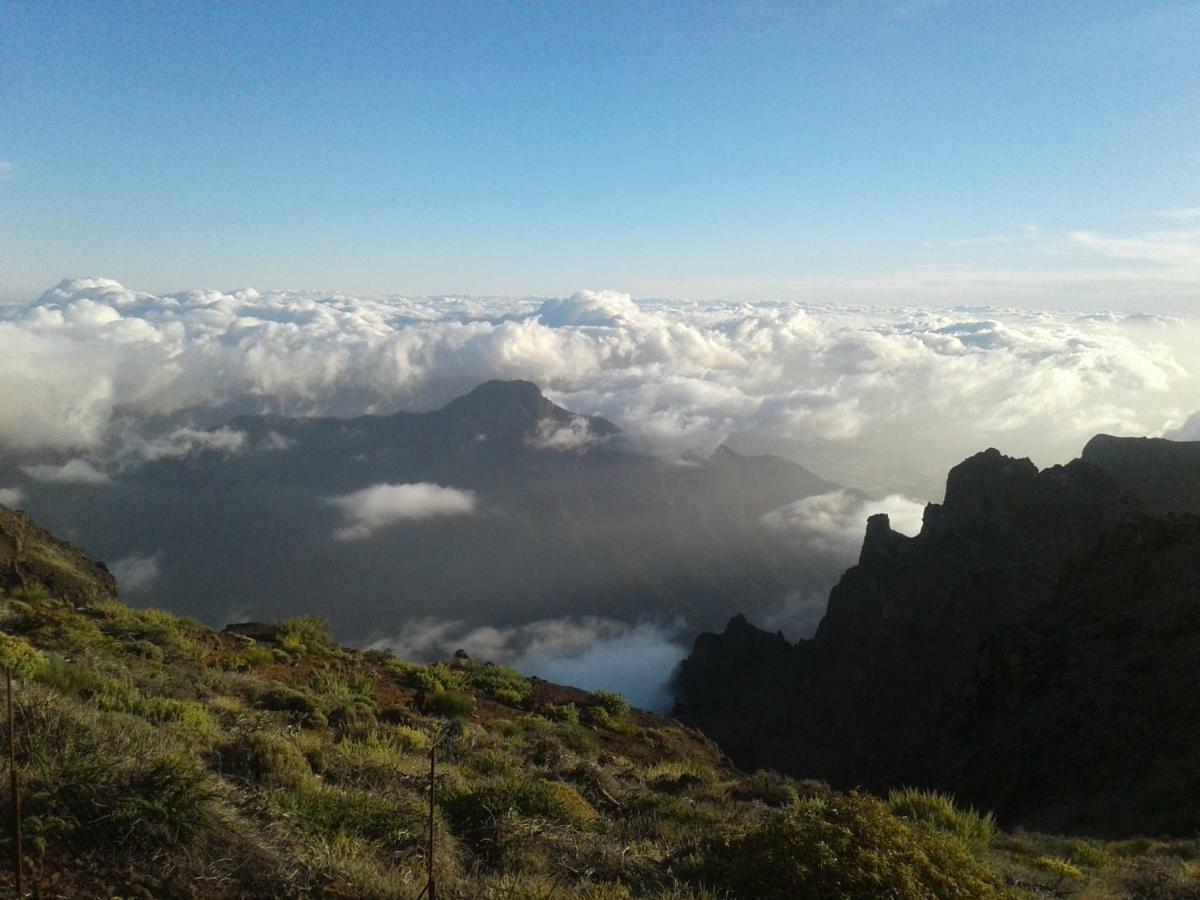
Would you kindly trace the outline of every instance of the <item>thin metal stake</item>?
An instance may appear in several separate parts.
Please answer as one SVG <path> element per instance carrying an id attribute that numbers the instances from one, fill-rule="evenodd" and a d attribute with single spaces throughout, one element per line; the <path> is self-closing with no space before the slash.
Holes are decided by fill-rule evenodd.
<path id="1" fill-rule="evenodd" d="M 13 860 L 18 898 L 24 896 L 23 883 L 23 855 L 21 829 L 21 815 L 15 752 L 15 726 L 12 699 L 12 681 L 11 670 L 6 669 L 8 736 L 10 765 L 11 814 L 14 839 L 13 848 Z"/>
<path id="2" fill-rule="evenodd" d="M 428 828 L 427 889 L 428 900 L 436 900 L 436 887 L 433 868 L 434 860 L 434 822 L 435 782 L 436 776 L 435 771 L 436 745 L 430 745 L 430 772 L 429 795 Z"/>

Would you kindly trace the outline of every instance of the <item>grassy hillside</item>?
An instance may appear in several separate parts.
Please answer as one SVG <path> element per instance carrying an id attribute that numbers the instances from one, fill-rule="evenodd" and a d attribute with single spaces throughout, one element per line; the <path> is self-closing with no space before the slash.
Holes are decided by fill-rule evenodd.
<path id="1" fill-rule="evenodd" d="M 160 611 L 131 609 L 108 595 L 107 575 L 15 514 L 0 509 L 0 536 L 10 536 L 0 567 L 0 659 L 17 670 L 16 733 L 28 875 L 42 897 L 416 897 L 425 882 L 429 747 L 438 744 L 434 864 L 440 897 L 700 900 L 721 897 L 1197 897 L 1200 843 L 1140 841 L 1104 845 L 1036 835 L 997 834 L 993 821 L 926 792 L 899 792 L 886 799 L 833 792 L 819 783 L 735 771 L 709 741 L 672 721 L 629 709 L 621 696 L 552 685 L 465 658 L 431 666 L 336 646 L 319 620 L 301 619 L 218 632 Z M 0 855 L 0 893 L 12 893 L 7 818 Z"/>

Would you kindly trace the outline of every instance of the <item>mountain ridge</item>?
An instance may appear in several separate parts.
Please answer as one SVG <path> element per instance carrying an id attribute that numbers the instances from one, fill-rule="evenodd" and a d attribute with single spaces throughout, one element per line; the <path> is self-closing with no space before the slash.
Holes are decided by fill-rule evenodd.
<path id="1" fill-rule="evenodd" d="M 980 647 L 1007 629 L 1020 628 L 1061 600 L 1062 576 L 1072 561 L 1087 558 L 1109 534 L 1135 535 L 1162 518 L 1154 515 L 1156 496 L 1134 497 L 1125 488 L 1132 478 L 1083 459 L 1039 471 L 1030 461 L 1009 458 L 992 449 L 967 459 L 948 474 L 945 503 L 928 505 L 920 534 L 911 538 L 893 532 L 885 515 L 869 520 L 860 558 L 831 591 L 827 611 L 813 638 L 793 645 L 735 618 L 723 635 L 702 635 L 677 675 L 678 714 L 716 739 L 741 765 L 772 767 L 846 786 L 860 784 L 876 791 L 909 783 L 952 790 L 974 803 L 1002 810 L 1013 821 L 1043 822 L 1051 817 L 1035 795 L 999 796 L 990 791 L 986 766 L 973 778 L 963 756 L 993 762 L 996 755 L 981 743 L 983 728 L 968 716 L 990 664 Z M 1097 830 L 1147 827 L 1158 821 L 1144 808 L 1121 823 L 1087 808 L 1086 797 L 1076 796 L 1054 824 Z M 736 691 L 719 681 L 721 671 L 740 671 Z M 1062 758 L 1083 750 L 1075 743 L 1061 743 Z M 1148 773 L 1121 773 L 1134 781 Z M 1186 610 L 1189 599 L 1181 595 L 1175 599 Z"/>

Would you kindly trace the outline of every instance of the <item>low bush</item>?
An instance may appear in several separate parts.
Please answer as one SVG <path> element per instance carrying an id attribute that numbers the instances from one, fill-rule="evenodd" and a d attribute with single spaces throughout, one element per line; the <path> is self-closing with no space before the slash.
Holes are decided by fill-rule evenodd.
<path id="1" fill-rule="evenodd" d="M 510 706 L 521 707 L 525 705 L 532 693 L 532 687 L 528 679 L 508 667 L 492 665 L 468 667 L 467 681 L 470 686 Z"/>
<path id="2" fill-rule="evenodd" d="M 958 842 L 927 829 L 913 829 L 895 817 L 884 803 L 867 795 L 849 794 L 830 801 L 806 800 L 785 811 L 772 813 L 760 824 L 741 832 L 708 840 L 697 850 L 685 852 L 676 862 L 689 879 L 740 898 L 825 897 L 847 900 L 925 900 L 932 897 L 989 898 L 1003 896 L 998 884 Z"/>
<path id="3" fill-rule="evenodd" d="M 1115 861 L 1113 855 L 1102 845 L 1088 841 L 1079 840 L 1072 843 L 1070 854 L 1071 862 L 1092 868 L 1103 869 L 1111 867 Z"/>
<path id="4" fill-rule="evenodd" d="M 425 702 L 425 708 L 429 713 L 446 718 L 462 718 L 470 714 L 474 708 L 474 700 L 469 694 L 456 690 L 439 690 L 429 695 Z"/>
<path id="5" fill-rule="evenodd" d="M 992 813 L 982 814 L 972 808 L 963 809 L 957 806 L 952 796 L 944 793 L 914 788 L 906 788 L 889 792 L 888 805 L 892 812 L 901 818 L 955 837 L 977 853 L 989 847 L 996 833 L 996 823 Z"/>
<path id="6" fill-rule="evenodd" d="M 416 795 L 401 795 L 383 796 L 363 790 L 338 788 L 314 782 L 297 789 L 272 795 L 277 807 L 290 815 L 311 833 L 325 838 L 343 834 L 395 848 L 414 845 L 420 842 L 426 824 L 426 804 Z"/>
<path id="7" fill-rule="evenodd" d="M 332 627 L 329 621 L 317 616 L 301 616 L 282 620 L 277 624 L 277 640 L 281 648 L 295 654 L 320 654 L 328 651 L 332 637 Z"/>
<path id="8" fill-rule="evenodd" d="M 790 779 L 775 772 L 761 770 L 735 783 L 728 789 L 728 795 L 734 799 L 760 802 L 770 807 L 787 807 L 801 799 L 799 792 Z"/>
<path id="9" fill-rule="evenodd" d="M 323 727 L 326 723 L 326 718 L 315 698 L 310 694 L 282 685 L 277 685 L 257 696 L 256 705 L 261 709 L 272 711 L 293 713 L 310 727 Z"/>
<path id="10" fill-rule="evenodd" d="M 603 709 L 612 717 L 620 717 L 630 713 L 631 705 L 627 698 L 618 692 L 603 690 L 597 690 L 592 695 L 595 705 Z"/>
<path id="11" fill-rule="evenodd" d="M 546 718 L 552 721 L 559 722 L 571 725 L 576 725 L 580 724 L 580 712 L 577 706 L 573 703 L 568 703 L 563 705 L 548 705 L 545 709 L 543 713 Z"/>
<path id="12" fill-rule="evenodd" d="M 263 731 L 255 731 L 240 736 L 221 753 L 222 770 L 272 788 L 297 788 L 311 781 L 313 773 L 304 755 L 292 740 L 278 733 Z"/>
<path id="13" fill-rule="evenodd" d="M 24 807 L 33 831 L 46 839 L 80 848 L 151 849 L 182 846 L 201 832 L 217 830 L 225 815 L 216 783 L 194 758 L 172 745 L 147 724 L 101 715 L 53 695 L 31 692 L 18 703 L 21 722 L 22 756 L 28 771 Z"/>
<path id="14" fill-rule="evenodd" d="M 1067 879 L 1083 879 L 1083 872 L 1076 866 L 1066 860 L 1057 857 L 1041 856 L 1033 860 L 1033 865 L 1040 869 L 1058 877 L 1060 881 Z"/>
<path id="15" fill-rule="evenodd" d="M 440 791 L 437 802 L 445 812 L 455 833 L 472 838 L 499 818 L 511 813 L 527 817 L 538 817 L 583 829 L 591 827 L 599 818 L 594 808 L 569 784 L 544 779 L 534 780 L 517 777 L 499 777 L 464 785 L 447 786 Z"/>
<path id="16" fill-rule="evenodd" d="M 681 793 L 693 788 L 710 785 L 716 783 L 716 775 L 711 767 L 693 760 L 671 760 L 655 764 L 646 773 L 645 779 L 654 789 L 669 793 Z"/>

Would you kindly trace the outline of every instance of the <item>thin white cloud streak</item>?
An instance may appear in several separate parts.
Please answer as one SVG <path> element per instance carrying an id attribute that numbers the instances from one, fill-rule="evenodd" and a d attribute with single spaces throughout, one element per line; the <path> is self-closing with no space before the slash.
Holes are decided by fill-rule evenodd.
<path id="1" fill-rule="evenodd" d="M 5 161 L 0 161 L 0 180 L 5 180 L 13 176 L 15 166 L 11 162 Z"/>
<path id="2" fill-rule="evenodd" d="M 375 639 L 369 646 L 375 649 L 389 649 L 405 660 L 432 661 L 446 658 L 461 648 L 474 659 L 512 666 L 522 673 L 589 690 L 603 689 L 617 690 L 626 695 L 637 707 L 665 711 L 671 703 L 666 684 L 675 667 L 688 652 L 675 638 L 682 632 L 682 623 L 628 623 L 602 617 L 588 616 L 538 620 L 510 627 L 477 626 L 454 620 L 421 619 L 410 622 L 394 636 Z"/>
<path id="3" fill-rule="evenodd" d="M 21 467 L 22 471 L 33 480 L 42 482 L 68 484 L 101 485 L 109 483 L 111 479 L 109 475 L 99 470 L 86 460 L 75 458 L 61 465 L 47 464 L 40 464 Z"/>
<path id="4" fill-rule="evenodd" d="M 368 539 L 380 531 L 404 522 L 413 522 L 436 518 L 470 515 L 476 511 L 477 499 L 475 493 L 429 483 L 410 483 L 406 484 L 378 484 L 343 496 L 330 498 L 326 502 L 338 508 L 342 515 L 342 525 L 334 531 L 333 536 L 338 541 L 356 541 Z"/>
<path id="5" fill-rule="evenodd" d="M 185 458 L 199 453 L 210 452 L 226 456 L 236 455 L 244 450 L 246 445 L 246 433 L 227 428 L 207 430 L 184 426 L 163 436 L 145 441 L 133 449 L 140 458 L 149 461 Z M 287 446 L 287 439 L 273 432 L 269 437 L 266 449 L 281 449 Z"/>
<path id="6" fill-rule="evenodd" d="M 101 278 L 64 282 L 30 305 L 0 309 L 0 445 L 19 452 L 41 447 L 115 455 L 115 421 L 123 416 L 161 416 L 197 408 L 343 416 L 396 410 L 430 383 L 523 377 L 541 384 L 554 399 L 578 413 L 607 415 L 648 451 L 671 458 L 710 451 L 732 435 L 752 433 L 790 441 L 835 441 L 926 458 L 935 473 L 988 443 L 1048 463 L 1071 457 L 1094 432 L 1158 433 L 1200 406 L 1197 379 L 1184 366 L 1200 356 L 1200 332 L 1194 322 L 1124 314 L 1051 313 L 1010 308 L 918 306 L 884 309 L 823 304 L 632 301 L 627 295 L 596 291 L 550 301 L 461 298 L 356 298 L 335 294 L 196 291 L 162 297 L 137 292 Z M 186 429 L 141 449 L 143 457 L 217 449 L 244 453 L 231 432 L 214 438 Z M 546 436 L 569 450 L 579 435 Z"/>

